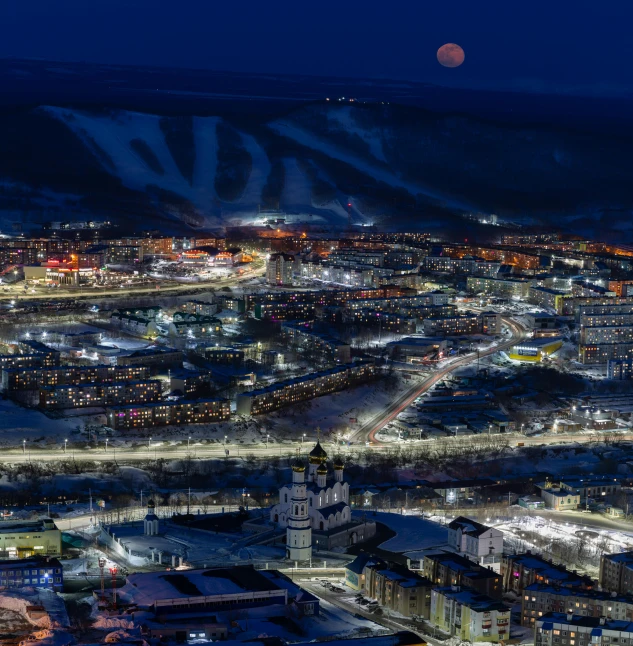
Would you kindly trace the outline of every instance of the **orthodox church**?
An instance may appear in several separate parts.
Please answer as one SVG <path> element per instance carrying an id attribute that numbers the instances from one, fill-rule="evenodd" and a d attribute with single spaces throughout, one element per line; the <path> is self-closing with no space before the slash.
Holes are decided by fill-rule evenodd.
<path id="1" fill-rule="evenodd" d="M 303 562 L 311 558 L 313 548 L 327 550 L 337 547 L 344 547 L 365 540 L 375 535 L 375 522 L 353 521 L 349 502 L 349 484 L 343 480 L 344 465 L 341 459 L 335 459 L 333 466 L 333 479 L 328 478 L 327 454 L 318 441 L 309 454 L 307 476 L 305 463 L 299 458 L 292 463 L 293 482 L 280 488 L 279 503 L 271 509 L 271 521 L 280 527 L 286 528 L 287 559 Z"/>

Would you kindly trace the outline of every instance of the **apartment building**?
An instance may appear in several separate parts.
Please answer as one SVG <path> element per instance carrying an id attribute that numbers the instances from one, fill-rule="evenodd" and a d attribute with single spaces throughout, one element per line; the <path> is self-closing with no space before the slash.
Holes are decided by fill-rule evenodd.
<path id="1" fill-rule="evenodd" d="M 478 565 L 469 559 L 452 552 L 444 551 L 425 555 L 422 564 L 423 575 L 430 580 L 437 586 L 463 586 L 494 598 L 500 598 L 503 592 L 502 577 L 498 572 Z"/>
<path id="2" fill-rule="evenodd" d="M 285 338 L 289 340 L 292 345 L 304 350 L 311 350 L 317 352 L 329 362 L 341 364 L 345 364 L 351 362 L 351 349 L 350 345 L 328 335 L 322 334 L 314 331 L 309 323 L 304 322 L 300 323 L 288 323 L 282 324 L 281 328 Z"/>
<path id="3" fill-rule="evenodd" d="M 406 617 L 417 616 L 426 619 L 430 618 L 432 582 L 428 579 L 402 566 L 384 563 L 377 563 L 364 568 L 365 582 L 365 595 L 377 601 L 381 607 L 387 608 Z"/>
<path id="4" fill-rule="evenodd" d="M 612 359 L 607 362 L 607 379 L 620 380 L 627 380 L 633 378 L 633 359 L 621 360 L 623 359 Z"/>
<path id="5" fill-rule="evenodd" d="M 280 321 L 289 320 L 313 320 L 315 317 L 315 304 L 312 302 L 303 302 L 299 301 L 289 302 L 281 301 L 269 301 L 255 304 L 254 309 L 254 318 L 262 320 Z"/>
<path id="6" fill-rule="evenodd" d="M 511 609 L 500 601 L 481 594 L 469 589 L 458 586 L 436 588 L 431 592 L 431 603 L 430 622 L 441 630 L 464 641 L 473 643 L 480 642 L 488 642 L 497 643 L 510 637 L 510 617 Z"/>
<path id="7" fill-rule="evenodd" d="M 40 388 L 40 395 L 39 406 L 46 410 L 105 406 L 135 403 L 144 403 L 155 402 L 160 398 L 162 390 L 162 381 L 145 379 L 132 381 L 120 382 L 49 386 Z"/>
<path id="8" fill-rule="evenodd" d="M 134 404 L 107 408 L 108 426 L 116 430 L 148 428 L 171 425 L 177 425 L 218 422 L 228 420 L 230 416 L 230 401 L 221 399 L 202 399 L 204 400 L 189 401 L 183 400 L 176 402 L 158 402 L 141 405 Z"/>
<path id="9" fill-rule="evenodd" d="M 599 584 L 603 589 L 617 594 L 625 594 L 629 595 L 633 594 L 633 551 L 619 553 L 602 555 L 600 560 L 599 579 Z"/>
<path id="10" fill-rule="evenodd" d="M 328 370 L 313 373 L 273 384 L 267 387 L 240 394 L 236 398 L 237 413 L 241 415 L 255 415 L 268 412 L 322 395 L 344 389 L 367 381 L 373 378 L 376 373 L 375 365 L 369 361 L 360 361 L 354 363 L 338 366 Z"/>
<path id="11" fill-rule="evenodd" d="M 281 286 L 292 285 L 295 262 L 295 256 L 287 253 L 280 252 L 271 254 L 267 259 L 266 268 L 266 281 L 268 284 Z"/>
<path id="12" fill-rule="evenodd" d="M 416 333 L 421 324 L 419 319 L 405 316 L 399 313 L 366 309 L 358 309 L 350 310 L 344 309 L 341 317 L 343 322 L 356 323 L 364 326 L 377 328 L 386 332 L 392 332 L 400 334 L 411 334 Z"/>
<path id="13" fill-rule="evenodd" d="M 190 337 L 208 336 L 220 333 L 222 330 L 222 322 L 216 317 L 207 315 L 176 312 L 173 317 L 173 321 L 169 324 L 169 334 L 173 336 Z"/>
<path id="14" fill-rule="evenodd" d="M 40 354 L 13 354 L 11 355 L 0 355 L 0 370 L 7 370 L 24 368 L 37 367 L 43 366 L 45 357 Z"/>
<path id="15" fill-rule="evenodd" d="M 560 587 L 583 589 L 588 589 L 592 588 L 593 583 L 591 578 L 568 570 L 562 565 L 557 565 L 530 551 L 523 554 L 511 555 L 503 555 L 501 563 L 501 574 L 503 578 L 503 588 L 521 595 L 526 587 L 535 583 L 548 584 Z"/>
<path id="16" fill-rule="evenodd" d="M 58 592 L 63 592 L 63 567 L 58 558 L 42 556 L 34 556 L 32 557 L 0 561 L 0 589 L 13 589 L 27 587 L 45 588 Z"/>
<path id="17" fill-rule="evenodd" d="M 544 615 L 535 622 L 535 646 L 589 646 L 619 644 L 627 645 L 632 643 L 633 637 L 633 624 L 625 619 L 625 621 L 603 617 L 588 617 L 577 614 L 552 612 Z"/>
<path id="18" fill-rule="evenodd" d="M 41 365 L 48 366 L 55 366 L 59 365 L 61 355 L 60 351 L 50 347 L 39 341 L 35 340 L 26 340 L 22 339 L 18 343 L 20 350 L 26 353 L 40 355 L 41 357 Z"/>
<path id="19" fill-rule="evenodd" d="M 607 344 L 579 344 L 579 361 L 584 364 L 592 365 L 599 364 L 605 364 L 612 360 L 628 360 L 633 358 L 633 343 L 611 343 Z"/>
<path id="20" fill-rule="evenodd" d="M 151 370 L 160 368 L 165 369 L 175 366 L 182 366 L 183 358 L 183 353 L 179 350 L 161 346 L 155 346 L 131 352 L 131 354 L 117 357 L 117 365 L 122 366 L 148 366 Z"/>
<path id="21" fill-rule="evenodd" d="M 188 314 L 192 314 L 206 316 L 212 316 L 218 312 L 218 306 L 217 302 L 211 302 L 196 300 L 191 300 L 181 304 L 181 312 Z"/>
<path id="22" fill-rule="evenodd" d="M 56 526 L 53 520 L 45 519 L 40 521 L 28 522 L 16 521 L 0 522 L 0 558 L 18 559 L 36 556 L 61 556 L 62 550 L 62 541 L 61 532 Z"/>
<path id="23" fill-rule="evenodd" d="M 75 385 L 98 382 L 106 383 L 136 380 L 143 380 L 149 378 L 149 369 L 144 366 L 122 366 L 97 365 L 93 366 L 84 366 L 26 367 L 1 369 L 0 390 L 5 391 L 17 391 L 38 389 L 42 387 L 62 385 Z"/>
<path id="24" fill-rule="evenodd" d="M 523 626 L 533 628 L 537 620 L 549 612 L 572 613 L 579 615 L 591 617 L 610 617 L 621 620 L 633 621 L 633 596 L 614 594 L 608 591 L 586 590 L 571 588 L 561 588 L 555 586 L 535 583 L 525 588 L 522 597 L 522 603 L 521 622 Z"/>
<path id="25" fill-rule="evenodd" d="M 473 335 L 481 332 L 481 328 L 479 316 L 475 314 L 466 314 L 449 317 L 441 317 L 424 319 L 423 324 L 424 334 L 429 337 L 446 336 Z"/>
<path id="26" fill-rule="evenodd" d="M 481 293 L 502 298 L 507 298 L 526 299 L 530 284 L 527 279 L 517 278 L 502 278 L 482 276 L 467 276 L 467 292 L 477 294 Z"/>
<path id="27" fill-rule="evenodd" d="M 459 553 L 472 561 L 500 573 L 501 556 L 503 553 L 503 532 L 495 528 L 489 527 L 468 518 L 461 516 L 451 522 L 448 526 L 448 544 Z"/>
<path id="28" fill-rule="evenodd" d="M 585 326 L 581 327 L 579 340 L 582 345 L 628 344 L 633 344 L 633 325 L 615 324 L 613 325 L 591 326 Z"/>
<path id="29" fill-rule="evenodd" d="M 558 312 L 561 306 L 562 299 L 566 296 L 565 292 L 559 290 L 541 286 L 531 286 L 528 291 L 527 298 L 528 302 L 547 309 Z"/>
<path id="30" fill-rule="evenodd" d="M 120 311 L 114 311 L 110 318 L 111 324 L 118 328 L 122 328 L 131 333 L 143 337 L 154 337 L 158 336 L 158 331 L 155 319 L 146 318 Z"/>

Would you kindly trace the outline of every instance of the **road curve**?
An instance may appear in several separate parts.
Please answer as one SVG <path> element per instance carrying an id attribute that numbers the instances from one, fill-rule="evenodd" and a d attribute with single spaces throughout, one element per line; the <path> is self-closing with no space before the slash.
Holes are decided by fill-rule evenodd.
<path id="1" fill-rule="evenodd" d="M 509 348 L 527 336 L 526 330 L 515 321 L 507 317 L 503 317 L 504 322 L 512 332 L 512 338 L 484 351 L 470 354 L 454 359 L 425 379 L 421 384 L 417 384 L 411 389 L 405 393 L 357 431 L 352 438 L 356 441 L 369 441 L 379 445 L 376 439 L 376 433 L 403 411 L 418 397 L 426 392 L 439 381 L 458 368 L 473 362 L 479 357 L 484 357 Z"/>

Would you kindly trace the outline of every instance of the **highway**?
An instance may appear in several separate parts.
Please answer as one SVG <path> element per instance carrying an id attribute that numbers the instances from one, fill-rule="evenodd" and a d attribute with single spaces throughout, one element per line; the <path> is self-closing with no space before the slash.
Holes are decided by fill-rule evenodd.
<path id="1" fill-rule="evenodd" d="M 510 330 L 512 334 L 510 339 L 478 353 L 471 353 L 448 361 L 422 382 L 417 384 L 399 397 L 395 401 L 355 432 L 351 438 L 355 441 L 369 441 L 377 445 L 381 444 L 376 440 L 376 433 L 394 419 L 420 396 L 453 371 L 475 361 L 479 358 L 491 355 L 503 350 L 508 349 L 527 337 L 527 332 L 516 322 L 510 318 L 504 316 L 503 321 Z"/>

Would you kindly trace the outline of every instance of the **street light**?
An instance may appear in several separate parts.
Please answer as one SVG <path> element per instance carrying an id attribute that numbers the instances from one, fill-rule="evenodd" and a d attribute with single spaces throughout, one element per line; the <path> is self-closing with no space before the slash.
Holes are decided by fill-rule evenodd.
<path id="1" fill-rule="evenodd" d="M 67 445 L 68 439 L 65 439 L 64 442 L 64 453 L 68 452 L 67 451 Z"/>
<path id="2" fill-rule="evenodd" d="M 148 439 L 148 459 L 151 459 L 151 452 L 150 454 L 151 448 L 151 442 L 152 438 L 151 435 Z"/>
<path id="3" fill-rule="evenodd" d="M 266 448 L 268 449 L 269 438 L 270 436 L 271 435 L 267 434 L 266 439 Z"/>
<path id="4" fill-rule="evenodd" d="M 187 443 L 187 452 L 189 452 L 190 446 L 190 444 L 191 436 L 188 436 Z"/>
<path id="5" fill-rule="evenodd" d="M 106 437 L 105 442 L 105 452 L 107 453 L 109 438 Z"/>
<path id="6" fill-rule="evenodd" d="M 302 438 L 302 447 L 303 445 L 306 437 L 306 433 L 303 433 Z"/>
<path id="7" fill-rule="evenodd" d="M 26 453 L 26 441 L 24 438 L 23 443 L 23 455 L 27 454 Z"/>

